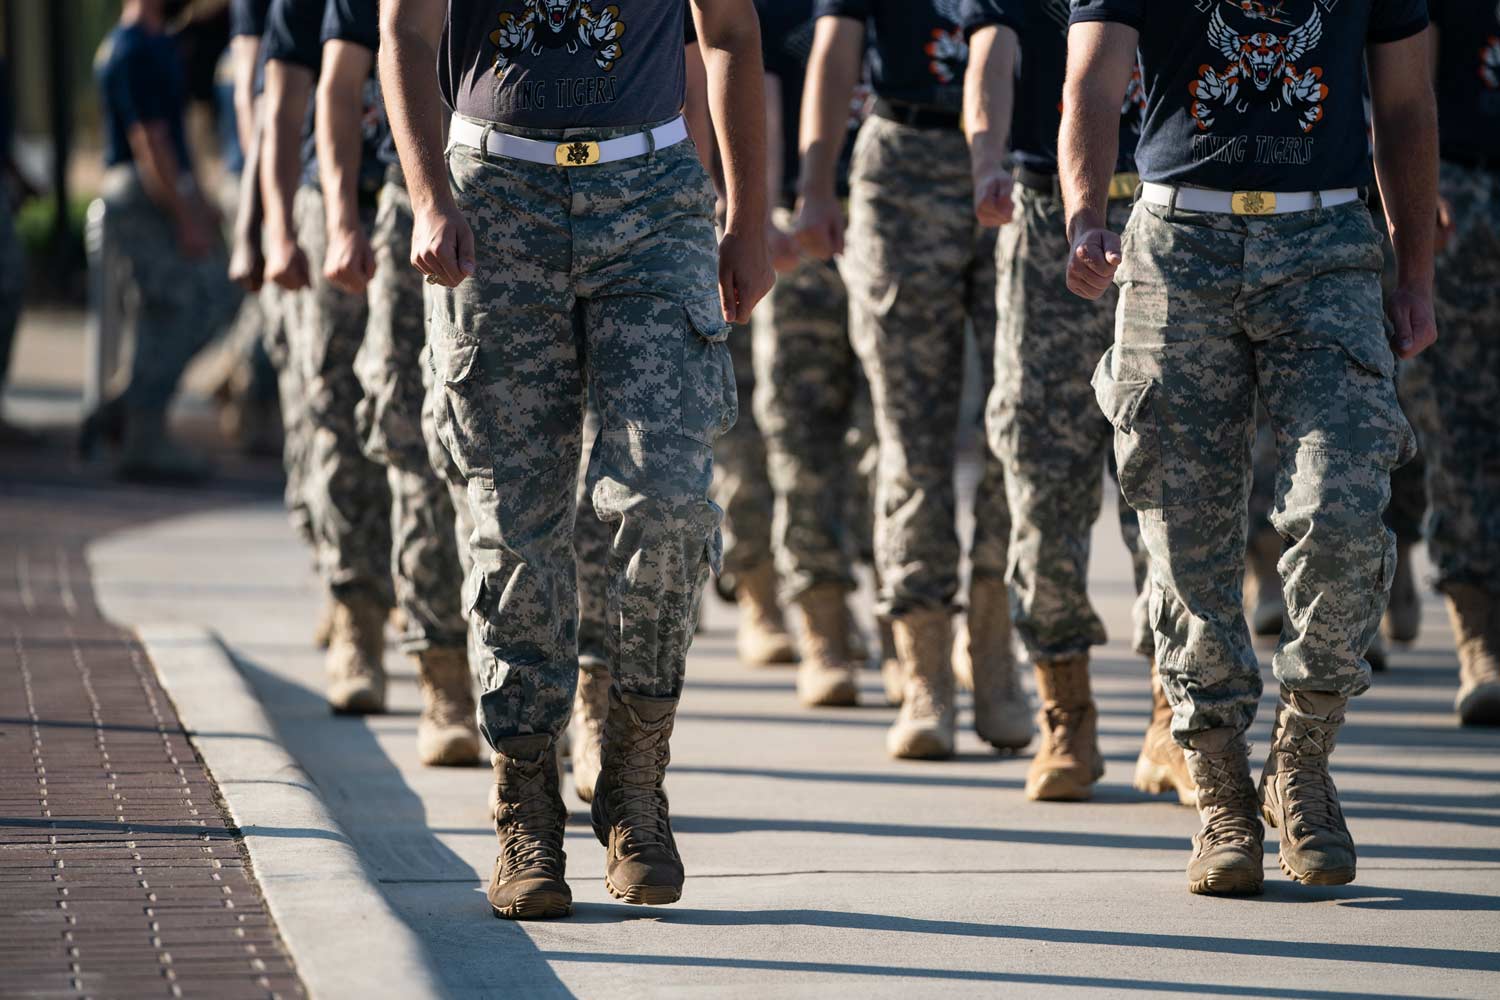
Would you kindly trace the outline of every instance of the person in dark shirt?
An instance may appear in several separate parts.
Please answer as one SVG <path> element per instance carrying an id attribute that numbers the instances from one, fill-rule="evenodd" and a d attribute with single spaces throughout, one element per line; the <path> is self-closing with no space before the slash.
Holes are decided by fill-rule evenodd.
<path id="1" fill-rule="evenodd" d="M 996 333 L 995 384 L 987 411 L 988 442 L 1005 469 L 1011 501 L 1013 557 L 1007 581 L 1016 602 L 1014 621 L 1036 671 L 1039 690 L 1068 699 L 1046 702 L 1038 719 L 1044 730 L 1042 748 L 1033 759 L 1025 788 L 1029 799 L 1066 800 L 1088 799 L 1102 769 L 1096 746 L 1097 707 L 1090 693 L 1090 647 L 1106 642 L 1104 626 L 1088 598 L 1087 579 L 1091 530 L 1100 512 L 1101 475 L 1113 431 L 1093 403 L 1088 375 L 1113 336 L 1113 300 L 1089 304 L 1068 293 L 1064 281 L 1067 250 L 1057 170 L 1057 133 L 1062 98 L 1069 8 L 1064 0 L 965 0 L 960 17 L 972 48 L 965 90 L 976 193 L 976 217 L 997 222 L 1013 196 L 1014 220 L 1001 229 L 997 252 L 999 326 Z M 1174 790 L 1191 804 L 1193 787 L 1167 727 L 1171 711 L 1155 681 L 1153 715 L 1134 778 L 1138 788 L 1155 793 Z M 1135 189 L 1134 138 L 1139 133 L 1140 107 L 1128 99 L 1119 118 L 1121 146 L 1108 204 L 1113 224 L 1124 225 Z M 1120 503 L 1121 530 L 1135 565 L 1138 592 L 1144 588 L 1147 567 L 1133 510 Z M 1150 659 L 1150 633 L 1143 596 L 1137 603 L 1135 649 Z"/>
<path id="2" fill-rule="evenodd" d="M 227 281 L 216 219 L 195 178 L 185 137 L 184 117 L 186 96 L 183 70 L 173 41 L 163 33 L 164 8 L 161 0 L 131 0 L 123 6 L 119 25 L 103 42 L 95 65 L 103 107 L 106 168 L 104 195 L 109 208 L 110 253 L 121 253 L 129 265 L 129 279 L 137 291 L 136 343 L 128 386 L 86 421 L 84 440 L 93 437 L 95 425 L 114 422 L 110 414 L 124 412 L 125 444 L 118 471 L 124 478 L 197 482 L 209 474 L 208 464 L 173 444 L 166 433 L 166 411 L 183 371 L 196 353 L 222 330 L 238 306 L 238 297 Z"/>
<path id="3" fill-rule="evenodd" d="M 1417 357 L 1436 399 L 1436 418 L 1422 435 L 1429 466 L 1428 552 L 1437 570 L 1435 583 L 1445 594 L 1459 651 L 1460 681 L 1455 707 L 1463 725 L 1500 725 L 1500 269 L 1495 249 L 1500 243 L 1500 10 L 1494 3 L 1457 0 L 1428 0 L 1435 39 L 1443 230 L 1446 238 L 1437 269 L 1436 302 L 1443 347 Z"/>
<path id="4" fill-rule="evenodd" d="M 1031 742 L 1032 726 L 1011 650 L 1006 573 L 1009 522 L 1001 466 L 986 452 L 975 500 L 967 629 L 954 644 L 953 617 L 958 604 L 960 548 L 955 521 L 954 475 L 965 363 L 965 327 L 971 327 L 988 392 L 995 325 L 994 221 L 976 223 L 969 152 L 961 126 L 962 85 L 968 49 L 959 25 L 957 0 L 817 0 L 818 17 L 803 103 L 796 231 L 805 250 L 822 260 L 841 254 L 841 271 L 849 294 L 851 334 L 871 388 L 880 450 L 876 511 L 877 613 L 891 621 L 904 688 L 901 714 L 887 735 L 887 752 L 902 759 L 951 757 L 956 736 L 955 662 L 966 663 L 982 707 L 975 720 L 982 738 L 998 748 L 1019 749 Z M 847 251 L 836 169 L 847 131 L 849 102 L 865 58 L 868 25 L 873 111 L 860 130 L 850 171 Z"/>
<path id="5" fill-rule="evenodd" d="M 1135 0 L 1074 0 L 1059 150 L 1068 235 L 1067 286 L 1090 300 L 1119 286 L 1115 342 L 1094 371 L 1095 399 L 1114 426 L 1121 493 L 1138 512 L 1151 563 L 1151 615 L 1158 668 L 1173 711 L 1172 734 L 1185 749 L 1203 826 L 1188 865 L 1189 891 L 1207 894 L 1256 893 L 1263 887 L 1261 815 L 1281 829 L 1280 865 L 1297 882 L 1340 885 L 1355 878 L 1356 854 L 1329 773 L 1329 757 L 1350 698 L 1369 688 L 1370 667 L 1363 655 L 1380 626 L 1396 548 L 1382 517 L 1390 497 L 1390 472 L 1413 456 L 1415 439 L 1396 398 L 1394 354 L 1413 357 L 1435 340 L 1432 299 L 1437 137 L 1422 0 L 1291 0 L 1276 4 L 1213 2 L 1171 6 Z M 1288 618 L 1272 663 L 1281 694 L 1259 793 L 1250 776 L 1246 738 L 1261 692 L 1261 675 L 1240 602 L 1256 397 L 1263 401 L 1276 435 L 1278 466 L 1272 523 L 1288 545 L 1280 561 Z M 1143 186 L 1121 241 L 1107 220 L 1108 179 L 1117 161 L 1117 115 L 1139 52 L 1146 115 L 1136 155 Z M 1359 191 L 1377 175 L 1388 211 L 1397 269 L 1387 317 L 1383 309 L 1381 241 Z M 1373 166 L 1361 95 L 1367 69 L 1374 128 Z"/>
<path id="6" fill-rule="evenodd" d="M 341 292 L 368 299 L 368 321 L 352 368 L 364 393 L 357 410 L 365 457 L 383 466 L 391 494 L 392 566 L 396 600 L 406 624 L 401 646 L 414 660 L 424 702 L 417 729 L 418 757 L 426 765 L 469 766 L 479 763 L 480 746 L 466 645 L 466 624 L 461 600 L 462 572 L 448 487 L 428 458 L 442 444 L 423 435 L 424 384 L 422 356 L 425 340 L 422 276 L 407 263 L 413 224 L 412 210 L 380 100 L 369 104 L 379 38 L 376 0 L 328 0 L 321 28 L 322 62 L 316 95 L 316 133 L 328 248 L 322 267 L 323 277 Z M 385 176 L 371 230 L 366 230 L 360 207 L 362 182 L 371 152 Z"/>
<path id="7" fill-rule="evenodd" d="M 415 214 L 411 259 L 433 285 L 427 335 L 438 392 L 438 433 L 465 489 L 473 524 L 465 595 L 480 687 L 481 729 L 495 752 L 498 854 L 487 896 L 496 915 L 516 919 L 559 917 L 572 910 L 562 845 L 568 815 L 559 791 L 554 746 L 567 721 L 578 670 L 573 527 L 585 400 L 592 395 L 602 423 L 589 460 L 588 478 L 595 514 L 610 525 L 609 648 L 612 686 L 591 818 L 607 852 L 605 888 L 627 903 L 671 903 L 680 898 L 685 877 L 663 789 L 675 714 L 702 589 L 722 550 L 718 509 L 708 500 L 714 442 L 735 420 L 734 379 L 726 342 L 734 322 L 745 322 L 769 286 L 762 77 L 757 20 L 749 0 L 693 0 L 715 122 L 728 197 L 716 256 L 713 191 L 680 117 L 685 95 L 683 0 L 639 0 L 611 6 L 526 2 L 478 0 L 385 0 L 380 58 L 383 88 Z M 453 111 L 444 154 L 443 104 Z"/>
<path id="8" fill-rule="evenodd" d="M 326 0 L 273 0 L 266 18 L 261 185 L 265 208 L 265 276 L 286 291 L 281 309 L 293 364 L 301 366 L 309 434 L 303 476 L 318 565 L 334 609 L 327 656 L 327 700 L 334 713 L 384 712 L 386 680 L 382 659 L 386 618 L 394 600 L 391 560 L 391 500 L 385 467 L 365 456 L 356 410 L 365 394 L 353 367 L 366 335 L 369 312 L 365 288 L 373 263 L 353 257 L 375 221 L 375 200 L 386 169 L 378 162 L 379 137 L 362 133 L 358 156 L 329 166 L 340 186 L 326 196 L 319 184 L 316 115 L 310 99 L 321 72 Z M 348 212 L 357 241 L 349 244 L 349 229 L 327 227 L 330 201 L 337 212 Z M 342 185 L 346 174 L 353 191 Z"/>

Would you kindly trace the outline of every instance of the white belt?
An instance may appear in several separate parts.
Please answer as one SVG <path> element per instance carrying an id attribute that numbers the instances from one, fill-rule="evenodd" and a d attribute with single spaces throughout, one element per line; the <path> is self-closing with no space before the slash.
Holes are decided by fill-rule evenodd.
<path id="1" fill-rule="evenodd" d="M 1292 213 L 1336 206 L 1359 200 L 1359 192 L 1354 187 L 1317 191 L 1283 192 L 1251 191 L 1221 191 L 1190 187 L 1178 187 L 1145 181 L 1140 188 L 1140 199 L 1150 203 L 1189 211 L 1246 215 L 1268 215 Z"/>
<path id="2" fill-rule="evenodd" d="M 627 159 L 672 146 L 687 138 L 686 124 L 681 116 L 653 129 L 600 141 L 577 138 L 559 142 L 530 139 L 498 131 L 499 126 L 486 125 L 454 115 L 450 127 L 450 140 L 501 157 L 563 167 L 589 166 Z"/>

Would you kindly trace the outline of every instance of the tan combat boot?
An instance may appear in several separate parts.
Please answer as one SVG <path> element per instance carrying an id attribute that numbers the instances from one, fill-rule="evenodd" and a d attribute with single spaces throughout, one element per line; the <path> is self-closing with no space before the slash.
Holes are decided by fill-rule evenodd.
<path id="1" fill-rule="evenodd" d="M 426 766 L 473 766 L 480 763 L 480 745 L 472 686 L 466 650 L 462 647 L 432 647 L 414 654 L 424 704 L 418 722 L 417 738 L 419 758 Z"/>
<path id="2" fill-rule="evenodd" d="M 817 584 L 800 594 L 793 606 L 798 619 L 801 657 L 796 682 L 798 699 L 806 707 L 851 706 L 857 705 L 856 665 L 848 653 L 849 618 L 843 588 L 836 584 Z"/>
<path id="3" fill-rule="evenodd" d="M 612 686 L 603 747 L 602 766 L 591 808 L 592 825 L 597 838 L 607 849 L 606 887 L 612 896 L 627 903 L 653 905 L 673 903 L 681 897 L 685 874 L 670 824 L 668 800 L 663 788 L 677 703 L 676 699 L 625 694 Z"/>
<path id="4" fill-rule="evenodd" d="M 336 606 L 336 601 L 330 596 L 322 607 L 319 618 L 314 628 L 313 639 L 315 647 L 321 650 L 327 650 L 332 639 Z"/>
<path id="5" fill-rule="evenodd" d="M 1190 893 L 1208 895 L 1250 895 L 1263 891 L 1263 832 L 1255 789 L 1249 770 L 1248 747 L 1242 735 L 1228 729 L 1215 729 L 1193 735 L 1186 756 L 1187 766 L 1197 788 L 1197 806 L 1202 828 L 1193 838 L 1194 850 L 1187 869 Z"/>
<path id="6" fill-rule="evenodd" d="M 953 756 L 956 736 L 956 692 L 951 662 L 953 634 L 950 612 L 941 608 L 912 611 L 893 620 L 892 629 L 903 679 L 901 710 L 887 737 L 887 749 L 892 757 L 907 759 L 943 759 Z"/>
<path id="7" fill-rule="evenodd" d="M 968 642 L 966 658 L 971 665 L 976 731 L 981 738 L 999 750 L 1022 750 L 1031 742 L 1033 731 L 1032 712 L 1016 669 L 1012 636 L 1008 588 L 1003 578 L 977 577 L 971 583 L 966 635 Z"/>
<path id="8" fill-rule="evenodd" d="M 1388 606 L 1382 621 L 1382 631 L 1387 639 L 1397 642 L 1412 642 L 1418 637 L 1421 617 L 1421 602 L 1412 567 L 1413 555 L 1413 544 L 1409 541 L 1398 540 L 1396 565 L 1391 587 Z"/>
<path id="9" fill-rule="evenodd" d="M 357 594 L 347 598 L 335 597 L 330 643 L 325 658 L 327 674 L 327 697 L 331 710 L 336 714 L 367 714 L 384 712 L 387 684 L 382 658 L 385 644 L 384 629 L 388 608 L 368 595 Z"/>
<path id="10" fill-rule="evenodd" d="M 1475 585 L 1454 583 L 1445 586 L 1446 601 L 1456 641 L 1460 667 L 1460 684 L 1454 708 L 1464 726 L 1500 726 L 1500 600 Z"/>
<path id="11" fill-rule="evenodd" d="M 580 669 L 572 716 L 569 726 L 571 749 L 571 766 L 575 794 L 585 803 L 592 802 L 601 764 L 601 750 L 609 708 L 610 672 L 607 663 L 592 657 L 580 658 Z"/>
<path id="12" fill-rule="evenodd" d="M 1279 857 L 1281 869 L 1296 882 L 1317 885 L 1341 885 L 1355 880 L 1356 853 L 1328 767 L 1338 730 L 1343 721 L 1347 698 L 1339 694 L 1290 690 L 1282 688 L 1271 738 L 1271 744 L 1261 781 L 1262 812 L 1268 824 L 1281 830 Z"/>
<path id="13" fill-rule="evenodd" d="M 896 648 L 892 624 L 889 618 L 881 616 L 878 623 L 881 661 L 880 666 L 884 691 L 887 704 L 893 707 L 901 705 L 905 682 L 904 674 Z"/>
<path id="14" fill-rule="evenodd" d="M 1197 805 L 1197 788 L 1188 769 L 1183 751 L 1171 734 L 1172 711 L 1153 659 L 1151 671 L 1152 711 L 1151 718 L 1136 765 L 1133 781 L 1134 788 L 1148 794 L 1158 795 L 1171 792 L 1176 794 L 1181 804 L 1191 806 Z"/>
<path id="15" fill-rule="evenodd" d="M 495 916 L 508 919 L 544 919 L 565 916 L 573 909 L 571 891 L 565 880 L 566 857 L 563 845 L 567 812 L 560 795 L 555 750 L 548 734 L 514 737 L 501 741 L 494 757 L 496 803 L 495 822 L 500 847 L 487 894 Z"/>
<path id="16" fill-rule="evenodd" d="M 797 650 L 788 632 L 775 593 L 773 568 L 768 561 L 735 578 L 735 598 L 740 614 L 737 638 L 738 655 L 742 662 L 756 666 L 791 664 L 797 662 Z"/>
<path id="17" fill-rule="evenodd" d="M 1250 610 L 1250 624 L 1253 635 L 1275 637 L 1280 635 L 1285 615 L 1285 606 L 1281 581 L 1277 567 L 1283 548 L 1282 540 L 1274 529 L 1265 528 L 1256 532 L 1250 539 L 1247 555 L 1248 582 L 1247 595 Z"/>
<path id="18" fill-rule="evenodd" d="M 1048 801 L 1083 801 L 1091 798 L 1093 785 L 1104 775 L 1104 762 L 1097 745 L 1097 707 L 1092 699 L 1088 655 L 1084 653 L 1061 659 L 1036 663 L 1035 670 L 1041 707 L 1037 717 L 1042 741 L 1029 769 L 1024 792 L 1028 799 Z"/>

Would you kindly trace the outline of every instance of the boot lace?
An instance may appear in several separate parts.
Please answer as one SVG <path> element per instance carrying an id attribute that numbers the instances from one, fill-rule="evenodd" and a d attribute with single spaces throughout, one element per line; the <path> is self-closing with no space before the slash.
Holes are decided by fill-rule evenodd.
<path id="1" fill-rule="evenodd" d="M 1256 814 L 1255 795 L 1243 773 L 1243 759 L 1237 756 L 1225 758 L 1200 753 L 1198 766 L 1199 810 L 1204 825 L 1197 838 L 1203 849 L 1224 845 L 1255 844 L 1263 834 Z"/>
<path id="2" fill-rule="evenodd" d="M 502 856 L 506 873 L 539 869 L 555 877 L 561 877 L 563 827 L 548 782 L 547 768 L 554 766 L 550 757 L 540 763 L 508 761 L 506 765 L 505 786 L 502 790 L 502 806 L 496 823 L 503 835 Z"/>
<path id="3" fill-rule="evenodd" d="M 1054 704 L 1044 706 L 1044 713 L 1047 723 L 1043 735 L 1049 752 L 1056 754 L 1069 750 L 1075 743 L 1077 730 L 1084 720 L 1085 710 L 1064 708 Z"/>
<path id="4" fill-rule="evenodd" d="M 1279 769 L 1285 776 L 1285 809 L 1289 820 L 1295 827 L 1303 829 L 1341 829 L 1344 824 L 1335 786 L 1327 767 L 1338 727 L 1300 718 L 1290 718 L 1281 734 L 1276 751 L 1281 759 Z"/>
<path id="5" fill-rule="evenodd" d="M 668 761 L 667 730 L 671 720 L 665 719 L 657 723 L 637 722 L 630 736 L 621 740 L 621 759 L 614 786 L 609 793 L 610 814 L 614 824 L 621 832 L 621 853 L 627 853 L 649 847 L 671 848 L 670 825 L 666 797 L 660 786 Z"/>

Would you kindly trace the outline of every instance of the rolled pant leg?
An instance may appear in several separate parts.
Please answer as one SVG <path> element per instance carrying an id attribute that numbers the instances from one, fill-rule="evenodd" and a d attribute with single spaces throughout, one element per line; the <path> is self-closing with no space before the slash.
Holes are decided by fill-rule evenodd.
<path id="1" fill-rule="evenodd" d="M 390 509 L 391 499 L 384 468 L 365 456 L 354 412 L 364 392 L 354 372 L 354 359 L 364 339 L 369 313 L 366 298 L 337 292 L 322 275 L 326 241 L 322 193 L 305 186 L 297 194 L 294 211 L 299 242 L 307 256 L 313 279 L 312 287 L 292 297 L 290 335 L 294 363 L 301 364 L 307 398 L 307 418 L 309 426 L 306 495 L 317 545 L 319 567 L 326 583 L 334 592 L 365 591 L 381 601 L 392 602 Z"/>
<path id="2" fill-rule="evenodd" d="M 750 325 L 740 325 L 733 328 L 729 342 L 737 388 L 740 417 L 732 429 L 715 443 L 713 499 L 723 509 L 724 575 L 732 581 L 738 575 L 762 565 L 772 559 L 771 548 L 773 495 L 766 468 L 767 458 L 765 445 L 754 415 L 752 404 L 756 382 L 753 362 Z"/>
<path id="3" fill-rule="evenodd" d="M 1043 662 L 1083 652 L 1106 641 L 1104 626 L 1088 598 L 1087 581 L 1092 527 L 1100 511 L 1101 476 L 1111 436 L 1110 426 L 1096 408 L 1087 376 L 1111 340 L 1113 294 L 1097 304 L 1070 294 L 1063 283 L 1068 247 L 1062 225 L 1062 205 L 1058 199 L 1022 188 L 1017 198 L 1017 219 L 1002 232 L 999 271 L 1001 314 L 996 355 L 995 384 L 988 409 L 991 444 L 1005 468 L 1013 523 L 1009 578 L 1015 602 L 1015 625 L 1033 658 Z"/>
<path id="4" fill-rule="evenodd" d="M 421 420 L 425 394 L 422 356 L 425 340 L 423 277 L 407 263 L 414 223 L 409 196 L 403 185 L 385 185 L 371 236 L 378 266 L 368 294 L 370 312 L 367 335 L 354 364 L 365 394 L 355 411 L 368 458 L 385 466 L 391 497 L 392 568 L 397 606 L 403 610 L 406 626 L 403 647 L 407 652 L 464 646 L 466 626 L 461 603 L 462 575 L 454 529 L 454 513 L 447 484 L 431 464 Z"/>
<path id="5" fill-rule="evenodd" d="M 774 491 L 772 542 L 783 601 L 791 602 L 810 587 L 829 583 L 851 591 L 856 585 L 851 569 L 854 553 L 849 516 L 857 474 L 845 440 L 853 419 L 858 364 L 849 340 L 847 297 L 837 271 L 827 263 L 805 258 L 794 271 L 781 275 L 754 317 L 755 409 L 766 447 L 768 476 Z"/>

